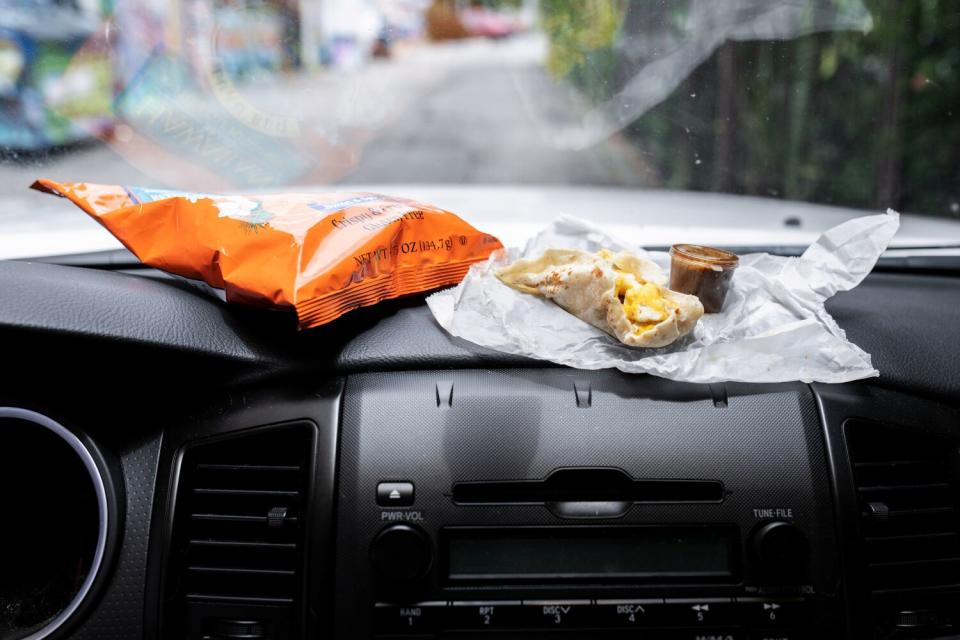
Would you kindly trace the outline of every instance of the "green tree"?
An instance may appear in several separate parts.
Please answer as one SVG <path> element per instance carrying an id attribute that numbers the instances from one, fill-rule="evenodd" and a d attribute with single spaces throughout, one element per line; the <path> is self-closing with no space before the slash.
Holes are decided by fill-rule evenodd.
<path id="1" fill-rule="evenodd" d="M 723 191 L 786 198 L 872 209 L 890 206 L 903 211 L 960 217 L 960 5 L 954 0 L 866 0 L 875 25 L 868 33 L 841 31 L 814 34 L 787 41 L 726 42 L 688 76 L 668 98 L 632 123 L 626 131 L 668 188 Z M 669 29 L 685 20 L 684 3 L 567 2 L 548 0 L 542 4 L 543 25 L 550 42 L 548 69 L 554 76 L 579 87 L 588 98 L 599 102 L 614 94 L 636 72 L 622 48 L 623 34 L 652 33 L 651 29 Z"/>

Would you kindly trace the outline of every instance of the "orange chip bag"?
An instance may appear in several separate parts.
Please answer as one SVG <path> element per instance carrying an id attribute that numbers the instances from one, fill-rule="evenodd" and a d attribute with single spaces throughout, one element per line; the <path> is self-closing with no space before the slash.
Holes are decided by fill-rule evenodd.
<path id="1" fill-rule="evenodd" d="M 295 308 L 301 329 L 325 324 L 353 309 L 387 299 L 458 283 L 471 265 L 503 246 L 497 239 L 476 229 L 451 212 L 412 200 L 369 193 L 297 193 L 228 196 L 80 183 L 60 183 L 39 179 L 32 188 L 66 197 L 101 223 L 145 264 L 224 289 L 228 301 Z"/>

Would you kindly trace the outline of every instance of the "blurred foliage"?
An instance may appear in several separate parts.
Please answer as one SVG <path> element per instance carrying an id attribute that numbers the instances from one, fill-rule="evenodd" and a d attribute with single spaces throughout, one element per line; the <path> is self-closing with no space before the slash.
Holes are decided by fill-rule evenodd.
<path id="1" fill-rule="evenodd" d="M 727 42 L 711 55 L 668 98 L 632 123 L 626 131 L 664 187 L 778 197 L 862 208 L 892 207 L 902 211 L 959 217 L 960 211 L 960 4 L 957 0 L 864 0 L 875 22 L 870 33 L 839 31 L 814 34 L 787 41 Z M 548 71 L 556 77 L 569 81 L 597 103 L 608 99 L 631 77 L 624 74 L 623 35 L 644 36 L 631 29 L 623 2 L 543 0 L 543 26 L 549 39 Z"/>
<path id="2" fill-rule="evenodd" d="M 544 0 L 540 6 L 542 28 L 548 37 L 549 46 L 546 63 L 548 71 L 556 78 L 567 78 L 595 100 L 602 100 L 608 98 L 613 88 L 612 81 L 616 66 L 617 56 L 614 46 L 625 14 L 626 3 L 615 0 Z"/>

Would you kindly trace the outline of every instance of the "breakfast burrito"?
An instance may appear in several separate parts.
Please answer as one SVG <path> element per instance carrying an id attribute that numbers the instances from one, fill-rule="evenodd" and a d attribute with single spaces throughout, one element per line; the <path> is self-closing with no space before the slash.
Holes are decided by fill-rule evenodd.
<path id="1" fill-rule="evenodd" d="M 606 250 L 593 253 L 577 250 L 551 249 L 535 260 L 519 260 L 497 272 L 497 277 L 508 286 L 525 293 L 542 296 L 551 300 L 570 313 L 613 336 L 626 345 L 637 347 L 664 347 L 692 331 L 705 310 L 696 296 L 679 293 L 666 288 L 666 277 L 662 269 L 652 261 L 624 252 L 616 254 Z"/>

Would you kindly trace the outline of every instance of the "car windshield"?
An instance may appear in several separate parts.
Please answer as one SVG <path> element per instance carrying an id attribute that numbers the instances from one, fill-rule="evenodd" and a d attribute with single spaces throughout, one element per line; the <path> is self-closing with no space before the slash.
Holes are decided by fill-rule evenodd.
<path id="1" fill-rule="evenodd" d="M 736 194 L 870 210 L 894 209 L 949 220 L 960 219 L 960 8 L 956 0 L 570 0 L 0 0 L 0 199 L 0 230 L 28 215 L 34 228 L 58 224 L 65 204 L 27 189 L 36 178 L 215 192 L 312 188 L 403 190 L 403 185 L 507 185 L 629 188 Z"/>

